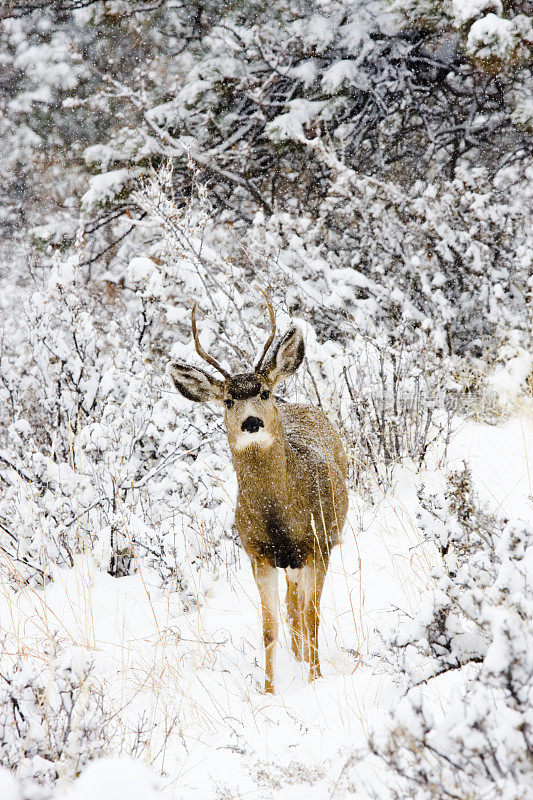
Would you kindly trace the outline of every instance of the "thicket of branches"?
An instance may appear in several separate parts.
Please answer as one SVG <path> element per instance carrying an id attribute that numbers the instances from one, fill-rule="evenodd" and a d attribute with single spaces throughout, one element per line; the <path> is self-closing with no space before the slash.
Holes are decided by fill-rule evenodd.
<path id="1" fill-rule="evenodd" d="M 277 257 L 271 249 L 261 250 L 248 234 L 259 213 L 278 234 L 277 251 L 290 251 L 296 228 L 312 280 L 320 281 L 331 266 L 353 271 L 344 310 L 351 314 L 356 301 L 370 298 L 369 315 L 391 334 L 416 314 L 418 327 L 441 321 L 438 346 L 451 353 L 494 351 L 494 338 L 508 338 L 508 319 L 497 319 L 504 300 L 522 333 L 527 327 L 526 176 L 530 122 L 527 116 L 527 18 L 520 3 L 507 4 L 483 50 L 474 46 L 489 15 L 481 6 L 469 15 L 406 0 L 393 11 L 379 2 L 289 4 L 184 2 L 173 3 L 73 2 L 11 3 L 4 10 L 2 37 L 3 230 L 16 238 L 19 228 L 34 225 L 33 237 L 43 247 L 71 247 L 79 226 L 79 198 L 86 188 L 86 172 L 96 173 L 82 199 L 86 260 L 99 269 L 109 265 L 118 280 L 122 275 L 145 213 L 134 200 L 138 180 L 171 159 L 175 203 L 190 202 L 195 180 L 209 187 L 210 218 L 218 234 L 232 227 L 226 246 L 237 261 L 254 251 L 256 263 Z M 470 310 L 481 308 L 472 331 Z M 262 267 L 280 281 L 279 268 Z"/>

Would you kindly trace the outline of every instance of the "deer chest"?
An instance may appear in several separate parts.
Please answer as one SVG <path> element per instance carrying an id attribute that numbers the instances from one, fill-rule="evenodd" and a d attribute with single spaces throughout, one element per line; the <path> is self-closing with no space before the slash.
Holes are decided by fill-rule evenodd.
<path id="1" fill-rule="evenodd" d="M 301 568 L 309 553 L 309 545 L 307 541 L 300 538 L 291 531 L 282 513 L 278 509 L 272 508 L 265 512 L 263 519 L 263 534 L 257 544 L 258 552 L 274 566 L 285 569 L 289 567 L 295 569 Z"/>

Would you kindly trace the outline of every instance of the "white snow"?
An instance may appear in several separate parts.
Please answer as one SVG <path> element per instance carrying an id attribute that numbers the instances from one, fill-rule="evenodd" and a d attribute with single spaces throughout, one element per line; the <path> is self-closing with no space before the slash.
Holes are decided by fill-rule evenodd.
<path id="1" fill-rule="evenodd" d="M 288 74 L 293 77 L 302 82 L 306 88 L 312 85 L 316 78 L 318 70 L 317 65 L 314 59 L 307 59 L 289 70 Z"/>
<path id="2" fill-rule="evenodd" d="M 501 15 L 503 8 L 501 0 L 452 0 L 452 4 L 453 14 L 458 28 L 469 21 L 474 19 L 483 13 L 492 12 Z"/>
<path id="3" fill-rule="evenodd" d="M 516 44 L 516 28 L 513 20 L 505 19 L 490 13 L 481 19 L 475 21 L 472 25 L 469 32 L 466 45 L 467 51 L 479 58 L 487 58 L 496 57 L 504 60 L 509 57 Z"/>
<path id="4" fill-rule="evenodd" d="M 523 349 L 519 349 L 517 355 L 510 359 L 503 365 L 496 367 L 488 377 L 487 382 L 490 387 L 496 392 L 499 402 L 504 408 L 515 403 L 529 376 L 533 376 L 533 355 Z"/>
<path id="5" fill-rule="evenodd" d="M 271 139 L 281 141 L 288 139 L 303 140 L 305 136 L 303 128 L 317 118 L 326 104 L 326 101 L 311 101 L 303 99 L 296 99 L 287 103 L 289 110 L 273 119 L 266 127 L 267 134 Z"/>
<path id="6" fill-rule="evenodd" d="M 216 581 L 204 581 L 192 564 L 188 575 L 201 604 L 184 614 L 177 596 L 144 566 L 136 575 L 116 579 L 99 570 L 91 555 L 76 557 L 73 569 L 57 569 L 54 582 L 39 592 L 26 587 L 15 597 L 5 589 L 0 598 L 0 610 L 7 651 L 38 657 L 55 634 L 77 659 L 91 656 L 96 678 L 103 683 L 106 700 L 119 722 L 118 739 L 126 750 L 142 727 L 136 759 L 107 759 L 94 763 L 71 785 L 65 784 L 54 797 L 70 800 L 125 798 L 148 800 L 158 797 L 209 800 L 223 796 L 286 799 L 353 796 L 365 800 L 372 786 L 379 793 L 382 768 L 366 750 L 367 735 L 384 736 L 387 712 L 400 704 L 401 690 L 370 656 L 377 642 L 376 632 L 404 616 L 418 611 L 432 584 L 431 572 L 436 556 L 430 545 L 424 545 L 417 524 L 416 486 L 422 481 L 430 488 L 443 485 L 443 470 L 430 468 L 422 476 L 404 467 L 398 470 L 395 489 L 385 495 L 376 484 L 373 505 L 353 494 L 342 546 L 334 549 L 322 601 L 320 649 L 324 677 L 308 685 L 305 667 L 293 660 L 283 626 L 277 662 L 277 695 L 265 696 L 260 690 L 263 670 L 259 602 L 249 563 L 244 553 L 237 568 L 221 564 Z M 532 476 L 527 454 L 533 453 L 533 420 L 525 415 L 497 427 L 462 421 L 451 443 L 450 466 L 469 460 L 480 492 L 502 511 L 531 512 Z M 445 697 L 461 686 L 462 676 L 455 672 L 419 690 L 435 715 L 441 714 Z M 14 800 L 18 796 L 4 773 L 0 773 L 1 799 Z"/>
<path id="7" fill-rule="evenodd" d="M 16 781 L 8 770 L 3 767 L 0 767 L 0 797 L 3 800 L 21 800 L 21 795 L 17 787 Z"/>
<path id="8" fill-rule="evenodd" d="M 92 176 L 89 181 L 90 187 L 81 198 L 82 206 L 87 209 L 97 204 L 103 204 L 109 201 L 118 195 L 128 181 L 133 177 L 133 172 L 129 169 L 123 168 Z"/>
<path id="9" fill-rule="evenodd" d="M 161 796 L 158 790 L 161 782 L 145 765 L 130 759 L 111 759 L 104 759 L 89 766 L 83 774 L 64 795 L 60 795 L 66 800 L 118 800 L 118 798 L 127 798 L 127 800 L 156 800 Z"/>
<path id="10" fill-rule="evenodd" d="M 368 77 L 365 74 L 359 67 L 356 61 L 344 59 L 336 62 L 324 72 L 322 79 L 322 86 L 328 92 L 333 94 L 339 90 L 344 83 L 354 85 L 358 88 L 363 90 L 368 89 L 369 85 Z"/>
<path id="11" fill-rule="evenodd" d="M 134 257 L 129 264 L 129 272 L 130 276 L 134 282 L 143 284 L 150 278 L 156 269 L 155 263 L 150 259 L 146 257 Z"/>

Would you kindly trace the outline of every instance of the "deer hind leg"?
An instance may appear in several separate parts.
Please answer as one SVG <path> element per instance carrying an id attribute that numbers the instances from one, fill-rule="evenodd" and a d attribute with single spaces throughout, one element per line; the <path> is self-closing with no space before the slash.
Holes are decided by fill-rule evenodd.
<path id="1" fill-rule="evenodd" d="M 321 676 L 318 648 L 318 637 L 320 613 L 320 600 L 327 570 L 327 565 L 323 564 L 309 563 L 302 569 L 305 598 L 303 616 L 305 632 L 308 644 L 310 669 L 309 674 L 309 682 Z"/>
<path id="2" fill-rule="evenodd" d="M 265 692 L 274 694 L 274 676 L 275 648 L 278 637 L 278 607 L 279 603 L 278 590 L 278 580 L 277 569 L 267 562 L 256 559 L 252 562 L 255 579 L 260 595 L 262 609 L 263 631 L 263 636 L 265 652 Z"/>
<path id="3" fill-rule="evenodd" d="M 309 661 L 309 649 L 305 632 L 304 618 L 305 591 L 301 580 L 302 574 L 302 570 L 298 569 L 286 568 L 287 589 L 287 609 L 291 630 L 291 649 L 298 661 Z"/>

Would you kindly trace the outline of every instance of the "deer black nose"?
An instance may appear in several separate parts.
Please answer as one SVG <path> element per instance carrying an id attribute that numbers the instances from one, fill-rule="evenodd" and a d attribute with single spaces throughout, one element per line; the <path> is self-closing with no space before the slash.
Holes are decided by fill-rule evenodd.
<path id="1" fill-rule="evenodd" d="M 253 416 L 248 416 L 244 421 L 241 426 L 241 430 L 253 433 L 257 432 L 260 428 L 265 426 L 262 420 L 258 418 Z"/>

